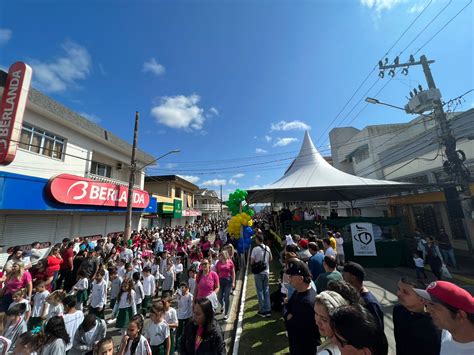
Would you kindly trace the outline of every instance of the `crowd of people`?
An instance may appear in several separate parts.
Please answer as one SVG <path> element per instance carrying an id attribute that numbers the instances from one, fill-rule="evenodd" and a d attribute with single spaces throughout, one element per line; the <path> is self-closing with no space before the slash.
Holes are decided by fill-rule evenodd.
<path id="1" fill-rule="evenodd" d="M 240 261 L 232 239 L 225 233 L 225 221 L 207 221 L 174 228 L 156 228 L 133 233 L 129 240 L 116 236 L 94 241 L 84 238 L 77 240 L 64 239 L 62 243 L 54 246 L 44 255 L 39 243 L 34 243 L 28 252 L 14 248 L 0 275 L 1 288 L 0 309 L 0 353 L 26 354 L 53 355 L 100 354 L 139 355 L 174 354 L 176 350 L 181 354 L 226 354 L 222 327 L 216 319 L 216 314 L 223 313 L 222 322 L 228 321 L 230 296 L 234 289 Z M 119 329 L 123 339 L 118 343 L 108 335 L 111 329 Z"/>
<path id="2" fill-rule="evenodd" d="M 287 235 L 283 243 L 283 250 L 279 256 L 283 266 L 280 277 L 280 289 L 269 295 L 268 278 L 268 265 L 272 259 L 271 249 L 266 246 L 263 232 L 257 231 L 256 242 L 257 246 L 252 250 L 251 259 L 259 303 L 259 316 L 270 317 L 272 311 L 282 313 L 289 342 L 290 354 L 344 354 L 387 355 L 389 350 L 386 333 L 393 332 L 397 354 L 444 354 L 460 355 L 474 354 L 474 299 L 469 292 L 451 282 L 439 281 L 426 285 L 417 267 L 417 277 L 402 277 L 399 281 L 397 294 L 399 302 L 393 309 L 393 329 L 385 329 L 384 324 L 384 309 L 373 293 L 364 285 L 366 274 L 364 267 L 352 261 L 346 261 L 343 252 L 343 241 L 340 233 L 329 231 L 322 240 L 311 229 L 303 235 Z"/>

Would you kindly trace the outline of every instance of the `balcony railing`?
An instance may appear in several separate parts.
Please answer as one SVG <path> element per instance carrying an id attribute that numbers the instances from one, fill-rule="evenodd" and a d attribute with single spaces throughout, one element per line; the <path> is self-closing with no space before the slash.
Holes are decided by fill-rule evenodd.
<path id="1" fill-rule="evenodd" d="M 220 204 L 196 204 L 195 203 L 194 208 L 200 210 L 204 212 L 213 211 L 220 211 L 221 207 Z"/>
<path id="2" fill-rule="evenodd" d="M 118 185 L 128 187 L 128 182 L 115 179 L 102 176 L 90 173 L 88 173 L 86 177 L 96 181 Z M 142 186 L 134 184 L 134 189 L 141 189 L 141 187 Z"/>

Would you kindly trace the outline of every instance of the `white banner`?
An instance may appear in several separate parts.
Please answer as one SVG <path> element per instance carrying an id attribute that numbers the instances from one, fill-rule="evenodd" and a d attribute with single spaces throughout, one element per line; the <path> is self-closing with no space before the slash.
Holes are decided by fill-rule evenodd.
<path id="1" fill-rule="evenodd" d="M 370 223 L 351 223 L 351 230 L 352 240 L 353 244 L 354 256 L 377 256 L 376 249 L 375 241 L 372 224 Z"/>

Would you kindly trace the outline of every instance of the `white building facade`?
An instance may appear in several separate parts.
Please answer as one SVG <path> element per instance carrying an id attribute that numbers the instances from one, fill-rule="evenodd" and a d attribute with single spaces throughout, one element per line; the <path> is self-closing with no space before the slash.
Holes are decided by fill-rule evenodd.
<path id="1" fill-rule="evenodd" d="M 405 194 L 388 198 L 357 201 L 358 212 L 365 216 L 386 216 L 401 217 L 406 231 L 411 233 L 416 227 L 427 235 L 437 235 L 442 227 L 451 236 L 453 245 L 457 249 L 467 251 L 474 242 L 474 226 L 472 220 L 464 221 L 454 212 L 455 208 L 447 201 L 445 192 L 448 176 L 443 168 L 444 151 L 435 120 L 430 117 L 422 116 L 404 124 L 369 126 L 359 131 L 353 127 L 335 128 L 330 133 L 331 150 L 335 167 L 358 176 L 398 181 L 410 182 L 427 185 L 427 189 L 420 190 L 415 194 Z M 465 160 L 464 164 L 471 172 L 471 177 L 474 176 L 474 108 L 465 112 L 448 114 L 448 119 L 457 142 L 456 149 L 461 150 Z M 474 195 L 474 184 L 470 184 L 471 197 Z"/>
<path id="2" fill-rule="evenodd" d="M 0 243 L 6 247 L 23 246 L 27 250 L 27 245 L 35 241 L 54 244 L 67 237 L 104 237 L 123 232 L 125 223 L 126 199 L 124 191 L 128 191 L 129 165 L 132 149 L 131 145 L 94 123 L 84 118 L 34 89 L 30 89 L 16 154 L 14 161 L 8 165 L 0 167 Z M 141 213 L 156 211 L 156 202 L 143 190 L 144 182 L 144 174 L 140 171 L 135 175 L 134 199 L 132 229 L 138 229 Z M 142 166 L 153 160 L 153 156 L 137 151 L 137 166 Z M 7 74 L 0 70 L 0 94 L 3 91 Z M 69 186 L 66 194 L 60 189 Z M 83 191 L 85 196 L 87 191 L 87 197 L 81 198 Z"/>

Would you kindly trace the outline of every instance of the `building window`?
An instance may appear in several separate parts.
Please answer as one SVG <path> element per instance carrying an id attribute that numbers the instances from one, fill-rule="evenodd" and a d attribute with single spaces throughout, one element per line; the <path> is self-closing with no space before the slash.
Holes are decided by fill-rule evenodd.
<path id="1" fill-rule="evenodd" d="M 182 191 L 181 188 L 177 187 L 175 187 L 175 197 L 177 198 L 181 198 Z"/>
<path id="2" fill-rule="evenodd" d="M 355 153 L 354 158 L 356 163 L 359 163 L 369 158 L 369 150 L 367 149 L 363 149 Z"/>
<path id="3" fill-rule="evenodd" d="M 39 128 L 26 123 L 24 123 L 22 129 L 20 137 L 19 147 L 23 149 L 55 159 L 62 160 L 63 158 L 65 147 L 65 139 Z"/>
<path id="4" fill-rule="evenodd" d="M 93 161 L 91 164 L 91 173 L 97 175 L 106 177 L 111 178 L 111 170 L 112 170 L 111 166 L 106 165 L 101 163 L 95 162 Z"/>

